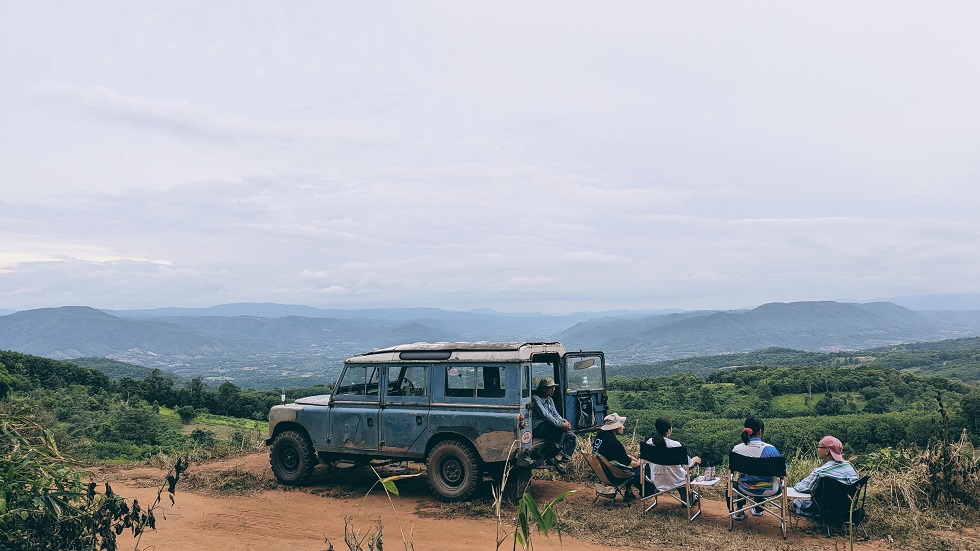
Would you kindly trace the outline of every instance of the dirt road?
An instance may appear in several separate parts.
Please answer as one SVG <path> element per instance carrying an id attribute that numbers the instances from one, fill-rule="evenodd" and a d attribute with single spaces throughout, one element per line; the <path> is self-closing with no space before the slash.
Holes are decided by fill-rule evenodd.
<path id="1" fill-rule="evenodd" d="M 466 505 L 439 503 L 428 491 L 423 478 L 398 481 L 400 493 L 390 502 L 379 488 L 365 498 L 372 474 L 368 469 L 337 469 L 330 471 L 320 466 L 312 484 L 296 490 L 273 485 L 267 455 L 263 453 L 229 460 L 193 465 L 187 474 L 188 485 L 178 487 L 175 504 L 171 506 L 165 492 L 163 515 L 158 514 L 157 530 L 145 533 L 138 548 L 158 551 L 221 550 L 258 551 L 285 549 L 297 551 L 327 550 L 326 535 L 337 551 L 347 551 L 344 541 L 345 517 L 350 517 L 361 537 L 376 525 L 379 515 L 383 522 L 384 547 L 390 550 L 405 548 L 399 526 L 417 550 L 496 550 L 497 525 L 494 519 L 466 513 Z M 119 495 L 138 498 L 144 507 L 156 500 L 158 487 L 168 473 L 162 469 L 143 468 L 99 473 Z M 548 538 L 534 534 L 534 549 L 545 551 L 625 550 L 631 547 L 604 546 L 566 535 L 560 541 L 555 534 Z M 573 487 L 582 490 L 568 499 L 588 504 L 594 494 L 589 486 L 558 481 L 536 481 L 532 492 L 540 504 Z M 786 547 L 773 520 L 752 519 L 738 529 L 750 532 L 761 548 Z M 269 490 L 241 495 L 220 495 L 209 492 L 201 481 L 218 485 L 237 476 L 251 477 Z M 696 522 L 729 526 L 723 501 L 704 500 L 704 514 Z M 838 548 L 842 543 L 791 531 L 791 548 Z M 639 515 L 638 507 L 613 509 L 608 515 Z M 863 544 L 856 549 L 884 549 L 880 544 Z M 127 536 L 119 537 L 120 549 L 130 548 Z M 512 549 L 510 538 L 500 549 Z M 507 519 L 507 524 L 513 527 L 513 519 Z"/>

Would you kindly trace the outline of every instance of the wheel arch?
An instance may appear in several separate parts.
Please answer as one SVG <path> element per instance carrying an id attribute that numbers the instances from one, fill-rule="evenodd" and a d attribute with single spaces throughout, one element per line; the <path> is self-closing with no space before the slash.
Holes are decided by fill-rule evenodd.
<path id="1" fill-rule="evenodd" d="M 433 448 L 437 445 L 445 441 L 454 440 L 459 442 L 471 450 L 480 461 L 481 465 L 486 463 L 476 446 L 470 438 L 462 433 L 454 432 L 441 432 L 434 435 L 427 441 L 424 454 L 426 461 Z"/>
<path id="2" fill-rule="evenodd" d="M 312 443 L 312 440 L 309 433 L 303 425 L 297 422 L 291 421 L 284 421 L 277 424 L 268 441 L 271 443 L 277 436 L 284 432 L 292 430 L 300 434 Z"/>

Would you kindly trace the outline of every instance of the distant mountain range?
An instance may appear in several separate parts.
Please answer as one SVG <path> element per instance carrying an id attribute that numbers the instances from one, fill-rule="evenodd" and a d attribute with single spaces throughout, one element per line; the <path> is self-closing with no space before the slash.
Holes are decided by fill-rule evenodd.
<path id="1" fill-rule="evenodd" d="M 559 340 L 571 349 L 597 349 L 605 351 L 610 365 L 625 366 L 679 358 L 745 352 L 775 347 L 812 351 L 859 350 L 887 345 L 980 335 L 980 311 L 913 311 L 892 303 L 797 302 L 768 304 L 749 310 L 729 311 L 580 313 L 562 316 L 539 314 L 504 314 L 488 310 L 459 312 L 428 308 L 410 309 L 326 310 L 304 306 L 247 303 L 222 305 L 203 309 L 167 308 L 150 310 L 106 311 L 80 306 L 28 310 L 0 316 L 0 348 L 57 359 L 105 357 L 188 376 L 202 375 L 213 381 L 231 380 L 243 386 L 267 387 L 298 378 L 330 381 L 345 357 L 385 346 L 416 341 Z"/>
<path id="2" fill-rule="evenodd" d="M 611 351 L 621 363 L 636 363 L 685 357 L 744 352 L 774 347 L 811 351 L 857 350 L 893 344 L 977 335 L 980 330 L 980 312 L 915 312 L 891 303 L 848 304 L 833 302 L 768 303 L 752 310 L 717 312 L 692 312 L 637 318 L 608 318 L 582 322 L 560 334 L 564 342 L 579 342 L 585 347 Z"/>

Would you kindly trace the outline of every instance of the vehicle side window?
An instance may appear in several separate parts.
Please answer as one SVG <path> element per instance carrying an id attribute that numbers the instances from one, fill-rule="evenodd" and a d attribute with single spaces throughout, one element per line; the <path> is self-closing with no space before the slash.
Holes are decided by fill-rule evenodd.
<path id="1" fill-rule="evenodd" d="M 389 366 L 388 377 L 388 396 L 427 396 L 426 372 L 428 366 L 422 365 L 401 366 L 393 365 Z"/>
<path id="2" fill-rule="evenodd" d="M 353 366 L 348 366 L 334 391 L 334 395 L 367 396 L 379 396 L 378 382 L 379 370 L 377 366 Z"/>
<path id="3" fill-rule="evenodd" d="M 503 397 L 506 391 L 505 372 L 498 366 L 452 366 L 447 368 L 445 395 L 449 397 Z"/>
<path id="4" fill-rule="evenodd" d="M 524 364 L 521 368 L 521 396 L 525 398 L 530 397 L 530 383 L 529 367 Z"/>
<path id="5" fill-rule="evenodd" d="M 481 368 L 482 374 L 482 380 L 478 380 L 477 393 L 477 397 L 503 397 L 506 391 L 504 374 L 504 370 L 497 366 L 486 366 Z"/>

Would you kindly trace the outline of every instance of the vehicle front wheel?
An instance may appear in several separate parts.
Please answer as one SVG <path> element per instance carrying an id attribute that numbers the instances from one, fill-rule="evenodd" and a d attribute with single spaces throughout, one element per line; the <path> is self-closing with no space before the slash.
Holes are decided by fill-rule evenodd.
<path id="1" fill-rule="evenodd" d="M 480 461 L 475 452 L 466 445 L 454 440 L 447 440 L 436 445 L 430 452 L 427 462 L 427 474 L 428 484 L 435 494 L 445 501 L 456 501 L 469 499 L 476 489 L 481 480 Z"/>
<path id="2" fill-rule="evenodd" d="M 273 442 L 270 454 L 270 462 L 274 474 L 279 482 L 288 485 L 299 485 L 305 483 L 312 474 L 317 461 L 312 444 L 305 435 L 295 431 L 287 430 L 278 435 Z"/>

